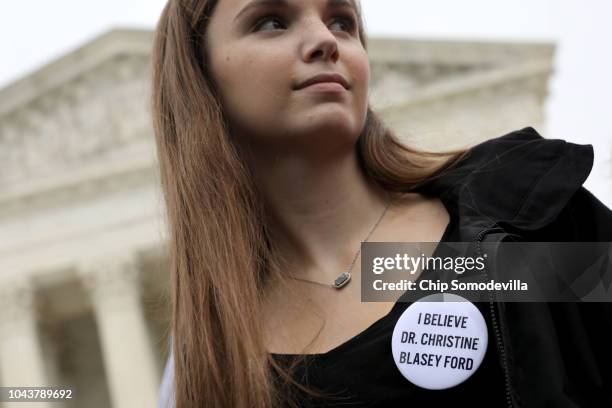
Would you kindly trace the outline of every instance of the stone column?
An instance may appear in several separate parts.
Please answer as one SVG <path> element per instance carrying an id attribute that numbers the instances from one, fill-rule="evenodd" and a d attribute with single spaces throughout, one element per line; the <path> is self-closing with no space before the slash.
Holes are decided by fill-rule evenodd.
<path id="1" fill-rule="evenodd" d="M 131 255 L 109 255 L 109 257 L 82 265 L 81 272 L 85 286 L 90 294 L 101 342 L 104 364 L 114 408 L 152 407 L 156 406 L 159 380 L 152 347 L 148 334 L 140 300 L 138 272 L 135 261 Z"/>
<path id="2" fill-rule="evenodd" d="M 34 305 L 34 291 L 29 279 L 20 279 L 0 282 L 0 382 L 1 386 L 19 387 L 28 386 L 32 387 L 49 385 L 47 381 L 44 362 L 37 327 L 37 317 Z M 32 406 L 43 407 L 49 407 L 50 403 L 41 402 L 31 403 L 22 402 L 11 404 L 5 402 L 3 407 L 19 407 L 24 408 Z"/>

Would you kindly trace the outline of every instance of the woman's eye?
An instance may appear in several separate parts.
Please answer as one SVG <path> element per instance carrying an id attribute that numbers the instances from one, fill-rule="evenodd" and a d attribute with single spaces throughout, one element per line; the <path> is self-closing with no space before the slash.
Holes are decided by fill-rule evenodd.
<path id="1" fill-rule="evenodd" d="M 342 22 L 344 25 L 345 30 L 341 30 L 339 31 L 343 31 L 352 32 L 353 31 L 356 25 L 355 20 L 351 17 L 341 17 L 336 19 L 334 23 L 337 22 Z"/>
<path id="2" fill-rule="evenodd" d="M 265 22 L 266 23 L 269 22 L 273 22 L 280 23 L 280 19 L 277 16 L 271 15 L 262 18 L 258 20 L 256 24 L 255 23 L 254 31 L 260 31 L 262 27 L 266 26 Z"/>
<path id="3" fill-rule="evenodd" d="M 254 27 L 253 31 L 261 31 L 263 27 L 268 27 L 273 30 L 280 29 L 278 25 L 283 26 L 282 19 L 275 15 L 267 15 L 257 21 Z M 332 25 L 341 22 L 341 26 L 340 31 L 352 32 L 356 26 L 355 21 L 353 17 L 341 17 L 334 19 Z"/>

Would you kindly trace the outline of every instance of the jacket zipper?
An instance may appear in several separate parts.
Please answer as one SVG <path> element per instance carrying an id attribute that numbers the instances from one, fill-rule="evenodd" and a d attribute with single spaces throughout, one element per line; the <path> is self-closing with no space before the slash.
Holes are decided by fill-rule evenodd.
<path id="1" fill-rule="evenodd" d="M 491 314 L 493 328 L 495 333 L 496 343 L 500 352 L 500 356 L 502 361 L 502 366 L 504 374 L 506 396 L 508 407 L 512 408 L 513 404 L 511 394 L 511 390 L 510 377 L 508 367 L 508 362 L 505 347 L 501 333 L 496 312 L 497 307 L 494 303 L 492 294 L 489 290 L 489 306 Z M 476 247 L 477 255 L 482 257 L 481 242 L 486 234 L 492 232 L 505 232 L 505 230 L 498 228 L 489 228 L 482 230 L 478 233 L 476 241 Z M 485 266 L 485 273 L 487 273 L 486 268 L 486 263 Z"/>

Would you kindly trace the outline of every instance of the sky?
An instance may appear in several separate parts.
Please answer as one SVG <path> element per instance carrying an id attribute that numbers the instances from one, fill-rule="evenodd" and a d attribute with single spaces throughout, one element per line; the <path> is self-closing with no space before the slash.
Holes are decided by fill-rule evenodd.
<path id="1" fill-rule="evenodd" d="M 546 138 L 556 138 L 582 144 L 593 144 L 595 151 L 595 164 L 585 186 L 609 207 L 612 207 L 612 54 L 612 37 L 612 0 L 434 0 L 420 1 L 398 0 L 361 0 L 368 36 L 398 36 L 443 39 L 547 41 L 556 41 L 555 72 L 549 84 L 549 97 L 545 106 L 545 129 L 538 129 Z M 53 0 L 22 0 L 6 2 L 0 15 L 0 88 L 80 46 L 113 27 L 153 28 L 165 3 L 161 0 Z"/>

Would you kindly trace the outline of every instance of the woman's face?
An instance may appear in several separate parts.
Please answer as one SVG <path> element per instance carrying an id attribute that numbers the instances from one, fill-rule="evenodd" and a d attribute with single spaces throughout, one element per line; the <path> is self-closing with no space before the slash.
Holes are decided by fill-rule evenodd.
<path id="1" fill-rule="evenodd" d="M 364 126 L 368 102 L 369 60 L 359 38 L 357 13 L 349 0 L 219 0 L 208 26 L 206 44 L 212 77 L 217 87 L 234 134 L 267 147 L 293 147 L 334 146 L 355 142 Z M 339 74 L 346 82 L 345 86 L 329 82 L 299 89 L 300 84 L 319 74 Z"/>

